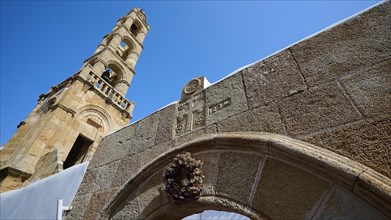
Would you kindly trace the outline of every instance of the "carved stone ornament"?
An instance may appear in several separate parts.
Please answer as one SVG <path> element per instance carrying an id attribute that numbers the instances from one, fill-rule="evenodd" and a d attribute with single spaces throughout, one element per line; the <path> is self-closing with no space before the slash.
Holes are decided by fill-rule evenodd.
<path id="1" fill-rule="evenodd" d="M 199 79 L 193 79 L 184 87 L 183 92 L 188 95 L 191 94 L 192 94 L 200 87 L 201 83 Z"/>
<path id="2" fill-rule="evenodd" d="M 201 169 L 202 165 L 202 162 L 192 157 L 191 153 L 185 152 L 186 153 L 177 154 L 167 168 L 164 174 L 165 191 L 172 199 L 176 203 L 180 203 L 187 202 L 199 199 L 201 193 L 203 188 L 203 183 L 204 175 Z"/>

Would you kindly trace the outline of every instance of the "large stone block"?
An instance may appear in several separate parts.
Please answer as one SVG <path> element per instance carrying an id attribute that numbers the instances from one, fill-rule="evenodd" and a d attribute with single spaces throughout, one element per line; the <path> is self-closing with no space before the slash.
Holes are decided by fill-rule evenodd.
<path id="1" fill-rule="evenodd" d="M 130 150 L 129 155 L 143 151 L 150 147 L 154 145 L 155 141 L 155 137 L 157 132 L 158 124 L 159 124 L 160 112 L 157 112 L 153 114 L 137 122 L 136 121 L 137 126 L 136 130 L 135 135 L 134 137 L 129 137 L 131 138 L 128 142 L 126 141 L 125 140 L 124 145 L 130 145 L 128 146 Z"/>
<path id="2" fill-rule="evenodd" d="M 319 211 L 315 214 L 316 219 L 324 220 L 331 219 L 366 219 L 383 220 L 389 219 L 375 208 L 371 206 L 366 202 L 359 198 L 349 191 L 345 189 L 339 187 L 334 190 L 332 194 L 325 203 L 321 206 Z"/>
<path id="3" fill-rule="evenodd" d="M 391 161 L 391 119 L 383 119 L 385 120 L 373 121 L 363 121 L 347 125 L 336 129 L 302 137 L 300 139 L 333 151 L 339 154 L 361 163 L 391 178 L 391 171 L 390 167 Z"/>
<path id="4" fill-rule="evenodd" d="M 87 171 L 84 178 L 83 179 L 78 191 L 78 195 L 81 195 L 105 190 L 109 188 L 111 188 L 112 182 L 114 179 L 116 172 L 118 166 L 120 162 L 118 161 L 113 163 L 98 167 Z"/>
<path id="5" fill-rule="evenodd" d="M 156 145 L 144 151 L 137 154 L 139 157 L 139 167 L 142 168 L 154 160 L 161 155 L 170 150 L 170 148 L 174 147 L 175 144 L 174 141 L 169 141 L 171 142 L 167 142 L 157 145 Z"/>
<path id="6" fill-rule="evenodd" d="M 105 137 L 101 142 L 99 146 L 89 167 L 94 168 L 99 166 L 105 164 L 121 159 L 129 155 L 132 155 L 146 150 L 150 148 L 154 145 L 156 132 L 157 130 L 159 119 L 159 111 L 135 123 L 116 132 Z"/>
<path id="7" fill-rule="evenodd" d="M 323 179 L 320 178 L 291 165 L 279 161 L 274 159 L 268 158 L 265 163 L 254 197 L 252 205 L 255 209 L 272 219 L 308 219 L 312 216 L 308 215 L 316 204 L 327 191 L 330 184 Z"/>
<path id="8" fill-rule="evenodd" d="M 77 196 L 79 196 L 91 193 L 92 188 L 91 190 L 92 185 L 96 180 L 97 173 L 96 170 L 92 169 L 94 170 L 87 170 L 78 189 Z"/>
<path id="9" fill-rule="evenodd" d="M 140 214 L 140 218 L 143 219 L 144 218 L 153 211 L 165 204 L 165 194 L 163 182 L 163 170 L 160 170 L 151 176 L 143 183 L 139 186 L 139 194 Z"/>
<path id="10" fill-rule="evenodd" d="M 391 76 L 390 72 L 391 66 L 391 59 L 388 60 L 368 68 L 364 69 L 360 71 L 356 74 L 350 76 L 342 80 L 342 81 L 351 97 L 358 105 L 358 106 L 365 115 L 371 117 L 379 115 L 384 115 L 391 116 Z"/>
<path id="11" fill-rule="evenodd" d="M 118 188 L 112 188 L 101 192 L 93 193 L 92 195 L 84 216 L 84 219 L 89 220 L 97 219 L 101 209 L 109 202 L 111 198 L 118 190 Z"/>
<path id="12" fill-rule="evenodd" d="M 203 185 L 202 195 L 213 195 L 215 190 L 215 182 L 217 177 L 217 173 L 218 153 L 216 152 L 204 152 L 206 153 L 196 154 L 193 155 L 195 159 L 200 160 L 201 160 L 203 164 L 201 169 L 203 172 L 205 177 L 203 181 L 204 187 Z"/>
<path id="13" fill-rule="evenodd" d="M 40 158 L 35 166 L 35 170 L 31 177 L 23 184 L 27 185 L 27 183 L 29 183 L 34 182 L 40 179 L 42 179 L 49 176 L 54 174 L 62 170 L 63 167 L 58 158 L 58 153 L 57 149 L 55 149 L 51 151 L 40 157 Z"/>
<path id="14" fill-rule="evenodd" d="M 254 184 L 262 156 L 254 154 L 250 154 L 235 152 L 225 152 L 220 155 L 218 174 L 217 180 L 216 187 L 217 194 L 222 195 L 232 196 L 231 200 L 232 199 L 240 202 L 245 205 L 249 203 L 250 196 L 252 189 L 253 184 Z"/>
<path id="15" fill-rule="evenodd" d="M 330 83 L 320 87 L 310 89 L 304 92 L 285 99 L 280 103 L 281 115 L 287 131 L 289 135 L 300 135 L 307 134 L 318 131 L 321 129 L 332 127 L 358 120 L 362 117 L 336 83 Z"/>
<path id="16" fill-rule="evenodd" d="M 247 111 L 239 115 L 218 122 L 217 124 L 218 128 L 218 132 L 233 132 L 238 131 L 242 132 L 244 131 L 263 132 L 267 132 L 280 134 L 284 134 L 286 133 L 282 123 L 278 108 L 275 104 L 271 106 L 266 106 L 250 110 Z"/>
<path id="17" fill-rule="evenodd" d="M 88 205 L 90 201 L 91 195 L 92 194 L 85 194 L 87 195 L 77 196 L 75 197 L 71 204 L 72 208 L 70 212 L 68 214 L 67 213 L 65 218 L 66 220 L 71 219 L 83 219 Z"/>
<path id="18" fill-rule="evenodd" d="M 137 190 L 134 190 L 123 202 L 123 203 L 119 205 L 112 215 L 110 219 L 117 220 L 138 219 L 140 207 L 139 206 Z"/>
<path id="19" fill-rule="evenodd" d="M 250 109 L 265 105 L 268 103 L 277 101 L 284 97 L 297 93 L 306 89 L 306 85 L 298 67 L 292 56 L 288 50 L 285 50 L 279 53 L 261 61 L 253 65 L 242 71 L 246 94 Z"/>
<path id="20" fill-rule="evenodd" d="M 136 173 L 140 168 L 140 156 L 136 154 L 123 159 L 120 161 L 112 182 L 112 187 L 117 187 L 121 186 L 127 182 L 130 178 L 136 174 Z"/>
<path id="21" fill-rule="evenodd" d="M 88 169 L 92 169 L 103 165 L 123 158 L 127 156 L 129 151 L 131 151 L 127 148 L 131 146 L 124 145 L 124 141 L 128 141 L 135 135 L 136 129 L 136 124 L 131 125 L 123 128 L 119 130 L 114 133 L 107 136 L 102 139 L 94 155 L 92 160 L 89 165 Z"/>
<path id="22" fill-rule="evenodd" d="M 229 77 L 206 89 L 206 116 L 206 126 L 210 125 L 216 122 L 227 118 L 240 113 L 248 109 L 242 78 L 241 74 L 236 74 Z"/>
<path id="23" fill-rule="evenodd" d="M 293 55 L 296 59 L 307 81 L 311 85 L 316 85 L 333 79 L 365 66 L 371 66 L 391 57 L 391 21 L 391 5 L 389 1 L 379 6 L 374 8 L 339 25 L 295 45 L 290 48 Z"/>
<path id="24" fill-rule="evenodd" d="M 168 106 L 160 111 L 160 117 L 155 139 L 155 145 L 159 144 L 164 143 L 173 139 L 174 131 L 174 122 L 175 118 L 176 104 L 171 104 L 173 105 Z"/>

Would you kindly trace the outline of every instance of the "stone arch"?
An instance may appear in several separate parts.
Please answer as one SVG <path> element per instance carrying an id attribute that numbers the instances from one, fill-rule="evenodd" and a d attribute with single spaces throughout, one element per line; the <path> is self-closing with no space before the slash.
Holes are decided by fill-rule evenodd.
<path id="1" fill-rule="evenodd" d="M 114 67 L 118 72 L 117 74 L 118 74 L 119 79 L 123 79 L 124 77 L 124 73 L 126 72 L 123 66 L 124 65 L 122 65 L 118 62 L 114 60 L 110 59 L 105 61 L 106 65 L 106 69 L 107 68 L 110 66 Z"/>
<path id="2" fill-rule="evenodd" d="M 205 136 L 179 146 L 162 154 L 141 169 L 122 186 L 101 211 L 100 219 L 115 219 L 123 214 L 131 218 L 154 219 L 178 219 L 208 209 L 236 212 L 254 219 L 270 219 L 287 217 L 282 214 L 277 214 L 269 210 L 268 204 L 279 208 L 279 204 L 270 201 L 285 202 L 290 214 L 294 213 L 298 218 L 316 218 L 327 213 L 330 204 L 338 204 L 338 198 L 342 196 L 365 208 L 352 208 L 345 211 L 350 212 L 358 211 L 360 215 L 369 215 L 378 218 L 386 218 L 390 216 L 390 179 L 359 163 L 325 149 L 294 139 L 284 136 L 266 133 L 224 133 L 222 134 Z M 174 203 L 164 193 L 162 186 L 164 169 L 176 154 L 185 151 L 191 152 L 196 158 L 205 161 L 204 172 L 206 176 L 204 190 L 199 200 L 178 205 Z M 282 200 L 284 195 L 288 197 L 288 203 Z M 272 183 L 274 178 L 284 181 Z M 134 211 L 133 207 L 138 207 L 139 212 Z M 285 212 L 278 209 L 279 213 Z"/>
<path id="3" fill-rule="evenodd" d="M 113 39 L 115 35 L 115 33 L 111 33 L 111 34 L 106 35 L 104 39 L 104 43 L 103 41 L 104 46 L 108 46 Z"/>
<path id="4" fill-rule="evenodd" d="M 139 20 L 138 19 L 134 19 L 133 22 L 130 27 L 129 30 L 136 38 L 138 34 L 143 31 L 143 26 Z"/>
<path id="5" fill-rule="evenodd" d="M 122 40 L 128 45 L 131 50 L 129 51 L 131 52 L 135 52 L 137 47 L 133 40 L 129 37 L 130 36 L 125 35 Z"/>
<path id="6" fill-rule="evenodd" d="M 126 71 L 123 66 L 118 62 L 114 60 L 109 59 L 104 61 L 106 63 L 105 67 L 105 71 L 102 74 L 102 78 L 105 78 L 105 81 L 109 83 L 111 86 L 117 90 L 118 90 L 118 85 L 124 80 L 128 81 Z"/>
<path id="7" fill-rule="evenodd" d="M 79 108 L 77 111 L 76 117 L 78 117 L 82 120 L 88 123 L 88 119 L 98 123 L 98 124 L 102 125 L 103 129 L 102 135 L 103 134 L 104 134 L 112 131 L 114 123 L 112 118 L 111 118 L 109 113 L 103 108 L 97 105 L 92 104 L 88 104 Z"/>
<path id="8" fill-rule="evenodd" d="M 120 56 L 123 61 L 126 62 L 127 58 L 128 58 L 129 54 L 134 53 L 137 51 L 137 48 L 134 42 L 130 37 L 125 35 L 122 39 L 121 44 L 123 43 L 125 45 L 120 45 L 120 47 L 116 52 L 118 56 Z"/>

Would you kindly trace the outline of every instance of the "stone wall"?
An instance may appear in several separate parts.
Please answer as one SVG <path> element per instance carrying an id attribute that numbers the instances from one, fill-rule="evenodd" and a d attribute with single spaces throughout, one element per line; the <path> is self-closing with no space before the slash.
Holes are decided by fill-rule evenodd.
<path id="1" fill-rule="evenodd" d="M 195 212 L 207 208 L 233 210 L 254 218 L 328 218 L 342 215 L 334 212 L 336 207 L 346 211 L 346 217 L 355 217 L 357 213 L 366 216 L 380 218 L 390 217 L 391 137 L 391 3 L 387 1 L 345 22 L 290 47 L 250 66 L 194 95 L 190 98 L 168 106 L 147 117 L 104 138 L 100 144 L 90 164 L 73 204 L 74 208 L 67 217 L 73 219 L 94 219 L 100 216 L 121 219 L 121 215 L 142 218 L 162 218 L 154 210 L 159 209 L 160 213 L 166 209 L 178 210 L 178 216 L 164 216 L 168 218 L 182 218 L 186 209 Z M 191 151 L 204 162 L 205 182 L 205 192 L 198 203 L 199 209 L 191 205 L 176 206 L 172 204 L 162 190 L 164 168 L 175 153 L 181 150 Z M 266 139 L 282 135 L 270 142 L 238 141 L 248 134 L 266 136 Z M 239 135 L 239 139 L 228 139 L 235 145 L 228 150 L 225 142 L 218 142 L 215 137 L 228 134 Z M 278 148 L 280 141 L 283 146 L 293 145 L 292 149 L 280 154 L 274 154 L 274 148 Z M 190 143 L 207 137 L 212 139 L 202 145 Z M 274 207 L 293 209 L 274 213 Z M 338 164 L 331 165 L 326 161 L 338 158 Z M 270 147 L 263 151 L 265 142 Z M 313 150 L 317 152 L 308 157 Z M 221 196 L 230 201 L 221 200 Z M 186 110 L 190 116 L 186 118 Z"/>

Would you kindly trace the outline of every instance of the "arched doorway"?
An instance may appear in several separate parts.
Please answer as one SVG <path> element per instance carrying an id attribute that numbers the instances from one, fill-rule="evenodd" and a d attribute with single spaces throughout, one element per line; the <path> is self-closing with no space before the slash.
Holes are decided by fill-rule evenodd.
<path id="1" fill-rule="evenodd" d="M 251 219 L 326 219 L 335 217 L 387 219 L 390 205 L 387 192 L 388 179 L 365 166 L 334 153 L 307 143 L 283 136 L 264 133 L 227 133 L 200 138 L 180 146 L 165 153 L 147 165 L 118 190 L 106 207 L 102 209 L 100 219 L 181 219 L 193 214 L 208 210 L 218 210 L 239 213 Z M 165 193 L 163 176 L 168 165 L 177 154 L 182 152 L 191 152 L 194 157 L 204 162 L 202 169 L 205 175 L 203 190 L 199 199 L 194 201 L 177 204 Z M 376 182 L 376 187 L 370 186 L 370 182 Z"/>

